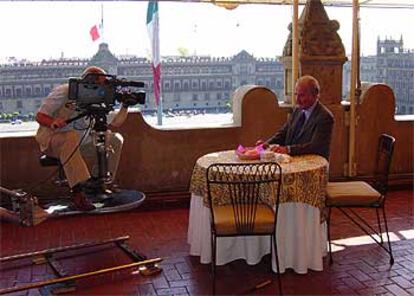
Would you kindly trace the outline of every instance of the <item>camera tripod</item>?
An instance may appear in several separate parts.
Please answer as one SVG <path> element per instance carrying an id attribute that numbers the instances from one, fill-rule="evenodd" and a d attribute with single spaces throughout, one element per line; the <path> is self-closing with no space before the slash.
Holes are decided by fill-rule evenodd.
<path id="1" fill-rule="evenodd" d="M 71 119 L 67 120 L 68 124 L 83 117 L 89 117 L 92 122 L 92 131 L 94 134 L 94 139 L 93 141 L 96 152 L 97 160 L 97 173 L 92 179 L 87 182 L 88 190 L 85 194 L 88 199 L 94 204 L 95 209 L 87 213 L 94 214 L 116 212 L 128 210 L 138 207 L 145 199 L 145 195 L 141 192 L 134 190 L 129 190 L 114 188 L 113 183 L 112 176 L 108 169 L 108 152 L 106 135 L 108 131 L 107 114 L 113 109 L 97 105 L 89 105 L 83 112 Z M 85 212 L 77 210 L 71 199 L 61 199 L 46 205 L 47 210 L 50 214 L 58 216 L 80 214 Z M 62 172 L 64 164 L 61 164 L 59 160 L 53 158 L 51 162 L 43 160 L 42 164 L 46 166 L 53 165 L 58 165 Z M 60 179 L 57 183 L 65 183 Z"/>
<path id="2" fill-rule="evenodd" d="M 108 130 L 107 117 L 108 112 L 112 110 L 112 108 L 91 105 L 87 107 L 86 111 L 83 112 L 71 119 L 67 120 L 67 124 L 68 124 L 83 117 L 90 117 L 93 121 L 93 126 L 92 128 L 96 136 L 95 144 L 97 156 L 98 172 L 97 181 L 103 185 L 111 184 L 112 182 L 111 176 L 108 170 L 108 157 L 106 143 L 106 135 Z"/>

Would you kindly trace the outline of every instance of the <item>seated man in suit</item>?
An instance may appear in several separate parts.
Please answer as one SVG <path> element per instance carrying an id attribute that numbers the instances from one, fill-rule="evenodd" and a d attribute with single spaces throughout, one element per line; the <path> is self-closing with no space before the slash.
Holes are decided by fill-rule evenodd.
<path id="1" fill-rule="evenodd" d="M 320 87 L 318 81 L 313 77 L 308 75 L 300 77 L 295 85 L 296 104 L 297 104 L 287 122 L 281 128 L 278 132 L 269 139 L 264 142 L 260 140 L 256 144 L 262 143 L 266 146 L 270 144 L 278 144 L 271 147 L 271 150 L 278 153 L 293 155 L 312 154 L 318 154 L 329 160 L 331 138 L 334 122 L 334 118 L 332 114 L 319 100 Z"/>

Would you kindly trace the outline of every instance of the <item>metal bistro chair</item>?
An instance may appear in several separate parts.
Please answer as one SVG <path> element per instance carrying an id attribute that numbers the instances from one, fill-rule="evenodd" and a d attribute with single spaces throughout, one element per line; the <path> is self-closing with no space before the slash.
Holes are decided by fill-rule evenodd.
<path id="1" fill-rule="evenodd" d="M 328 217 L 327 221 L 329 246 L 330 261 L 331 265 L 333 261 L 332 256 L 330 232 L 330 220 L 332 208 L 338 208 L 347 217 L 369 236 L 382 248 L 390 255 L 390 264 L 394 263 L 385 210 L 385 200 L 388 187 L 388 176 L 394 148 L 395 138 L 386 134 L 382 134 L 379 139 L 374 180 L 371 186 L 366 182 L 359 181 L 341 182 L 329 182 L 327 186 L 327 192 L 326 205 L 328 208 Z M 353 210 L 355 208 L 371 208 L 376 210 L 377 222 L 379 231 L 376 230 L 364 219 Z M 386 234 L 388 242 L 388 248 L 384 245 L 379 210 L 381 208 L 383 217 Z M 376 235 L 380 237 L 380 241 L 369 231 L 370 230 Z"/>
<path id="2" fill-rule="evenodd" d="M 274 162 L 262 162 L 264 163 L 244 164 L 237 163 L 229 164 L 214 164 L 209 166 L 206 173 L 207 181 L 208 200 L 211 213 L 211 233 L 212 255 L 213 293 L 215 295 L 215 274 L 217 243 L 218 237 L 245 236 L 270 236 L 270 247 L 272 256 L 272 244 L 275 252 L 279 291 L 282 295 L 282 290 L 277 249 L 276 234 L 277 217 L 279 205 L 279 198 L 282 174 L 280 165 Z M 225 195 L 229 203 L 222 205 L 218 205 L 214 200 L 217 194 Z M 273 205 L 269 205 L 262 202 L 265 194 L 272 194 Z M 270 268 L 272 272 L 272 260 L 270 260 Z"/>

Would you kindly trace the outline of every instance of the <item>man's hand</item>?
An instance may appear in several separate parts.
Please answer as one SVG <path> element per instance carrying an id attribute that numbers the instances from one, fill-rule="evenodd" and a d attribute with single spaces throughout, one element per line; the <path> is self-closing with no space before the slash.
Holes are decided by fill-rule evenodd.
<path id="1" fill-rule="evenodd" d="M 36 115 L 36 120 L 40 125 L 48 127 L 54 130 L 62 127 L 66 125 L 67 124 L 65 119 L 57 117 L 58 118 L 53 118 L 53 117 L 48 115 L 44 113 L 38 112 Z"/>
<path id="2" fill-rule="evenodd" d="M 55 118 L 50 125 L 50 126 L 53 130 L 64 127 L 67 124 L 65 119 L 61 118 L 57 117 L 59 118 Z"/>
<path id="3" fill-rule="evenodd" d="M 132 98 L 127 98 L 122 101 L 122 106 L 126 108 L 128 108 L 128 107 L 136 105 L 138 103 L 136 99 Z"/>
<path id="4" fill-rule="evenodd" d="M 270 147 L 271 151 L 276 152 L 274 153 L 288 154 L 288 148 L 285 146 L 275 145 Z"/>
<path id="5" fill-rule="evenodd" d="M 121 108 L 116 112 L 115 110 L 115 114 L 110 121 L 110 125 L 113 127 L 117 128 L 121 126 L 125 121 L 127 119 L 128 113 L 128 108 L 126 107 L 122 104 Z"/>

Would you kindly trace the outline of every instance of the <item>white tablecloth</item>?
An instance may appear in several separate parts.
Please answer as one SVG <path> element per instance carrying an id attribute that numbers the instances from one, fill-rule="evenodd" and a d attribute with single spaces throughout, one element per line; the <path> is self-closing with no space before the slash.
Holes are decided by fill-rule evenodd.
<path id="1" fill-rule="evenodd" d="M 326 253 L 327 242 L 326 231 L 326 223 L 320 224 L 320 213 L 319 208 L 303 203 L 286 202 L 279 205 L 279 215 L 277 225 L 277 243 L 278 249 L 280 273 L 284 272 L 286 268 L 291 268 L 298 273 L 307 273 L 308 269 L 319 271 L 323 271 L 323 257 Z M 237 259 L 245 259 L 248 264 L 253 265 L 258 263 L 264 255 L 270 253 L 270 238 L 265 236 L 251 236 L 249 237 L 238 237 L 218 238 L 217 245 L 217 264 L 222 265 Z M 188 242 L 190 245 L 190 255 L 200 256 L 200 262 L 206 264 L 211 262 L 211 243 L 210 220 L 210 210 L 203 203 L 202 197 L 197 195 L 193 194 L 191 200 L 189 219 L 188 236 Z M 277 272 L 274 255 L 272 261 L 273 272 Z"/>

